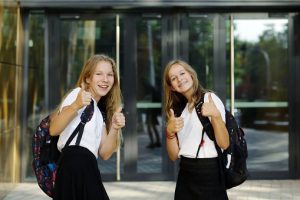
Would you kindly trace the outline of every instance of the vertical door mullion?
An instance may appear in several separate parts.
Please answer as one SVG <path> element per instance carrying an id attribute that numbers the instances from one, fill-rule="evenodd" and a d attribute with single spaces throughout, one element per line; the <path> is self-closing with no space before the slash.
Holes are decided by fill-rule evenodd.
<path id="1" fill-rule="evenodd" d="M 24 11 L 22 19 L 23 21 L 24 34 L 23 53 L 24 51 L 23 60 L 23 68 L 22 81 L 23 79 L 21 93 L 22 93 L 22 97 L 26 97 L 21 99 L 21 111 L 20 115 L 21 119 L 21 134 L 22 140 L 21 146 L 22 144 L 21 151 L 21 159 L 22 159 L 21 163 L 22 167 L 21 172 L 21 180 L 24 180 L 26 177 L 26 171 L 25 173 L 26 167 L 25 153 L 24 149 L 26 144 L 22 141 L 27 141 L 25 139 L 27 123 L 27 116 L 28 108 L 27 110 L 28 98 L 28 84 L 29 64 L 29 15 L 29 11 Z"/>
<path id="2" fill-rule="evenodd" d="M 50 99 L 46 108 L 50 110 L 54 109 L 59 104 L 61 99 L 60 88 L 61 81 L 60 64 L 61 56 L 60 52 L 61 50 L 59 46 L 60 44 L 60 33 L 61 35 L 60 28 L 61 23 L 57 13 L 53 13 L 49 12 L 46 16 L 48 22 L 47 25 L 47 29 L 45 37 L 45 41 L 46 43 L 45 48 L 47 48 L 45 52 L 45 79 L 45 87 L 49 88 L 45 95 L 46 99 Z"/>
<path id="3" fill-rule="evenodd" d="M 235 86 L 234 68 L 234 34 L 234 26 L 233 19 L 234 21 L 232 14 L 230 17 L 230 106 L 231 104 L 230 110 L 233 116 L 234 114 L 234 110 L 235 104 L 234 106 L 235 98 L 235 91 L 234 84 Z"/>
<path id="4" fill-rule="evenodd" d="M 300 125 L 297 121 L 300 117 L 299 112 L 300 114 L 300 106 L 296 106 L 299 104 L 300 95 L 299 90 L 294 90 L 295 86 L 300 85 L 300 81 L 298 77 L 300 76 L 300 70 L 296 70 L 300 67 L 300 33 L 299 23 L 300 25 L 300 13 L 290 16 L 289 21 L 288 27 L 289 31 L 288 39 L 289 53 L 288 51 L 289 57 L 289 84 L 288 100 L 289 130 L 289 140 L 288 138 L 289 146 L 289 151 L 288 149 L 289 157 L 289 169 L 288 167 L 289 173 L 289 178 L 300 178 L 300 172 L 299 168 L 300 164 L 300 133 L 299 135 L 300 129 Z"/>
<path id="5" fill-rule="evenodd" d="M 214 65 L 213 63 L 214 71 L 213 69 L 214 75 L 213 79 L 214 81 L 214 90 L 218 95 L 223 102 L 226 102 L 226 30 L 225 28 L 226 22 L 225 18 L 221 15 L 218 14 L 214 16 L 214 34 L 213 55 Z"/>
<path id="6" fill-rule="evenodd" d="M 116 63 L 119 76 L 120 74 L 120 19 L 119 15 L 116 15 Z M 121 180 L 120 172 L 121 158 L 121 151 L 120 146 L 119 146 L 116 153 L 116 180 L 119 181 Z M 120 81 L 120 75 L 119 78 L 119 84 L 121 84 Z"/>
<path id="7" fill-rule="evenodd" d="M 124 46 L 126 49 L 124 52 L 124 66 L 126 66 L 126 70 L 124 70 L 123 86 L 122 91 L 124 99 L 124 104 L 126 119 L 126 125 L 124 129 L 124 179 L 130 179 L 137 174 L 137 162 L 138 154 L 137 150 L 138 146 L 137 143 L 136 120 L 137 113 L 136 108 L 137 102 L 136 98 L 137 88 L 137 44 L 136 37 L 137 39 L 136 26 L 136 19 L 135 15 L 125 15 L 124 18 Z"/>

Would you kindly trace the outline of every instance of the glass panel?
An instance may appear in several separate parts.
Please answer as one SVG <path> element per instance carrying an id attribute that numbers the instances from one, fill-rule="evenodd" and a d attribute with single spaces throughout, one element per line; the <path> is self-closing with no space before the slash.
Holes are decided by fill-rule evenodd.
<path id="1" fill-rule="evenodd" d="M 248 164 L 249 169 L 253 171 L 288 171 L 288 80 L 288 28 L 286 19 L 268 19 L 266 20 L 234 20 L 235 58 L 235 103 L 236 115 L 245 129 L 248 146 L 249 155 Z"/>
<path id="2" fill-rule="evenodd" d="M 0 41 L 0 59 L 1 63 L 5 63 L 14 64 L 16 63 L 16 46 L 15 41 L 16 43 L 17 29 L 17 4 L 16 7 L 11 6 L 5 7 L 0 6 L 0 18 L 1 22 Z"/>
<path id="3" fill-rule="evenodd" d="M 14 163 L 13 156 L 14 158 L 14 148 L 11 147 L 14 142 L 14 135 L 16 126 L 15 121 L 15 115 L 17 114 L 15 111 L 15 93 L 16 87 L 15 83 L 16 75 L 16 70 L 17 66 L 11 65 L 7 65 L 0 63 L 0 86 L 1 84 L 0 91 L 0 162 L 0 174 L 1 182 L 12 182 L 12 175 L 14 172 L 12 167 Z"/>
<path id="4" fill-rule="evenodd" d="M 161 66 L 161 21 L 158 19 L 140 19 L 137 23 L 137 45 L 138 49 L 137 52 L 138 62 L 137 75 L 138 73 L 137 82 L 137 117 L 138 149 L 138 173 L 158 173 L 162 171 L 162 155 L 161 140 L 162 134 L 161 111 L 161 102 L 162 98 L 161 93 L 161 79 L 162 75 Z"/>
<path id="5" fill-rule="evenodd" d="M 66 81 L 62 83 L 61 90 L 65 92 L 74 87 L 78 78 L 84 63 L 91 55 L 96 54 L 105 54 L 115 58 L 116 54 L 116 21 L 115 17 L 102 17 L 97 19 L 89 20 L 61 20 L 61 35 L 60 42 L 61 62 L 61 66 L 66 66 L 61 69 L 61 73 L 66 75 L 66 77 L 62 79 Z M 116 154 L 114 154 L 109 160 L 105 161 L 98 159 L 98 165 L 102 173 L 116 173 Z M 123 166 L 120 167 L 123 169 Z"/>
<path id="6" fill-rule="evenodd" d="M 6 7 L 4 7 L 2 3 L 0 6 L 0 24 L 1 28 L 0 35 L 0 104 L 0 178 L 1 186 L 4 182 L 3 186 L 8 188 L 2 190 L 4 193 L 11 189 L 9 183 L 13 183 L 14 179 L 13 175 L 16 171 L 15 165 L 19 162 L 16 159 L 16 148 L 12 148 L 12 144 L 14 144 L 16 139 L 15 136 L 17 127 L 16 116 L 17 114 L 15 109 L 17 101 L 16 103 L 15 93 L 17 89 L 16 81 L 18 77 L 17 77 L 17 71 L 21 66 L 16 66 L 16 47 L 17 17 L 17 4 Z"/>
<path id="7" fill-rule="evenodd" d="M 189 64 L 194 67 L 197 72 L 199 80 L 201 85 L 206 88 L 213 89 L 213 31 L 213 19 L 206 15 L 201 16 L 203 17 L 195 17 L 189 18 Z"/>
<path id="8" fill-rule="evenodd" d="M 37 126 L 42 118 L 46 117 L 45 98 L 45 88 L 44 65 L 44 19 L 45 17 L 43 13 L 38 14 L 29 14 L 29 60 L 28 83 L 27 110 L 27 123 L 26 132 L 24 137 L 24 143 L 22 151 L 26 159 L 23 159 L 23 166 L 25 166 L 25 177 L 30 177 L 34 176 L 32 168 L 32 150 L 31 148 L 32 136 Z"/>

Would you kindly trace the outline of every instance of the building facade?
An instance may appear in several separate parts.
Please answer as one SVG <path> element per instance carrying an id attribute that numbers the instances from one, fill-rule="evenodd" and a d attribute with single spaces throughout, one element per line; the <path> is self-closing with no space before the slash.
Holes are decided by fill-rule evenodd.
<path id="1" fill-rule="evenodd" d="M 0 9 L 0 80 L 1 84 L 0 93 L 0 183 L 35 181 L 31 165 L 32 158 L 31 147 L 31 139 L 35 128 L 41 119 L 56 108 L 66 92 L 73 88 L 84 62 L 90 55 L 98 53 L 108 54 L 118 62 L 126 119 L 126 126 L 123 130 L 123 143 L 121 149 L 108 161 L 98 161 L 104 180 L 175 180 L 178 168 L 177 164 L 170 161 L 165 150 L 165 142 L 164 127 L 165 119 L 162 107 L 162 73 L 167 62 L 176 58 L 185 60 L 194 67 L 203 86 L 216 92 L 228 109 L 232 111 L 245 131 L 249 150 L 248 166 L 252 179 L 300 179 L 300 124 L 296 122 L 300 117 L 299 99 L 300 53 L 300 1 L 243 1 L 239 0 L 199 1 L 137 1 L 114 1 L 90 0 L 86 1 L 72 0 L 23 0 L 17 1 L 1 2 Z"/>

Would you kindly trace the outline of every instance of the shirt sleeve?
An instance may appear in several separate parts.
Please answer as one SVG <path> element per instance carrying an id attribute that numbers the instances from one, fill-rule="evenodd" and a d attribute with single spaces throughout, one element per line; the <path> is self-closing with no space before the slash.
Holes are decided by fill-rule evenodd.
<path id="1" fill-rule="evenodd" d="M 80 90 L 79 86 L 78 88 L 73 89 L 65 98 L 62 103 L 59 110 L 61 113 L 61 110 L 65 107 L 70 105 L 75 101 Z"/>
<path id="2" fill-rule="evenodd" d="M 223 121 L 225 122 L 225 109 L 224 105 L 219 97 L 213 93 L 211 93 L 212 98 L 215 104 L 221 115 Z M 208 102 L 208 97 L 209 93 L 206 93 L 204 97 L 204 102 Z M 211 120 L 210 117 L 209 119 Z"/>

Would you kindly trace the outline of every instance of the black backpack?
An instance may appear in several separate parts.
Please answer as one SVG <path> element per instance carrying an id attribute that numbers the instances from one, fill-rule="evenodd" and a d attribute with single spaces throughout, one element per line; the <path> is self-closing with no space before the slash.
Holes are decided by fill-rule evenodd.
<path id="1" fill-rule="evenodd" d="M 248 156 L 247 145 L 246 141 L 244 136 L 245 136 L 243 129 L 239 126 L 234 117 L 229 111 L 225 109 L 226 123 L 226 127 L 229 134 L 230 144 L 228 148 L 222 152 L 220 148 L 216 143 L 216 141 L 214 137 L 213 130 L 212 126 L 208 118 L 201 115 L 201 108 L 204 101 L 204 94 L 203 94 L 200 101 L 195 105 L 196 112 L 203 126 L 202 137 L 205 131 L 210 138 L 212 137 L 215 144 L 217 150 L 221 168 L 223 168 L 224 182 L 226 189 L 229 189 L 233 187 L 237 186 L 241 184 L 248 178 L 249 174 L 247 167 L 246 160 Z M 200 149 L 200 145 L 199 145 L 196 156 L 197 157 Z"/>

